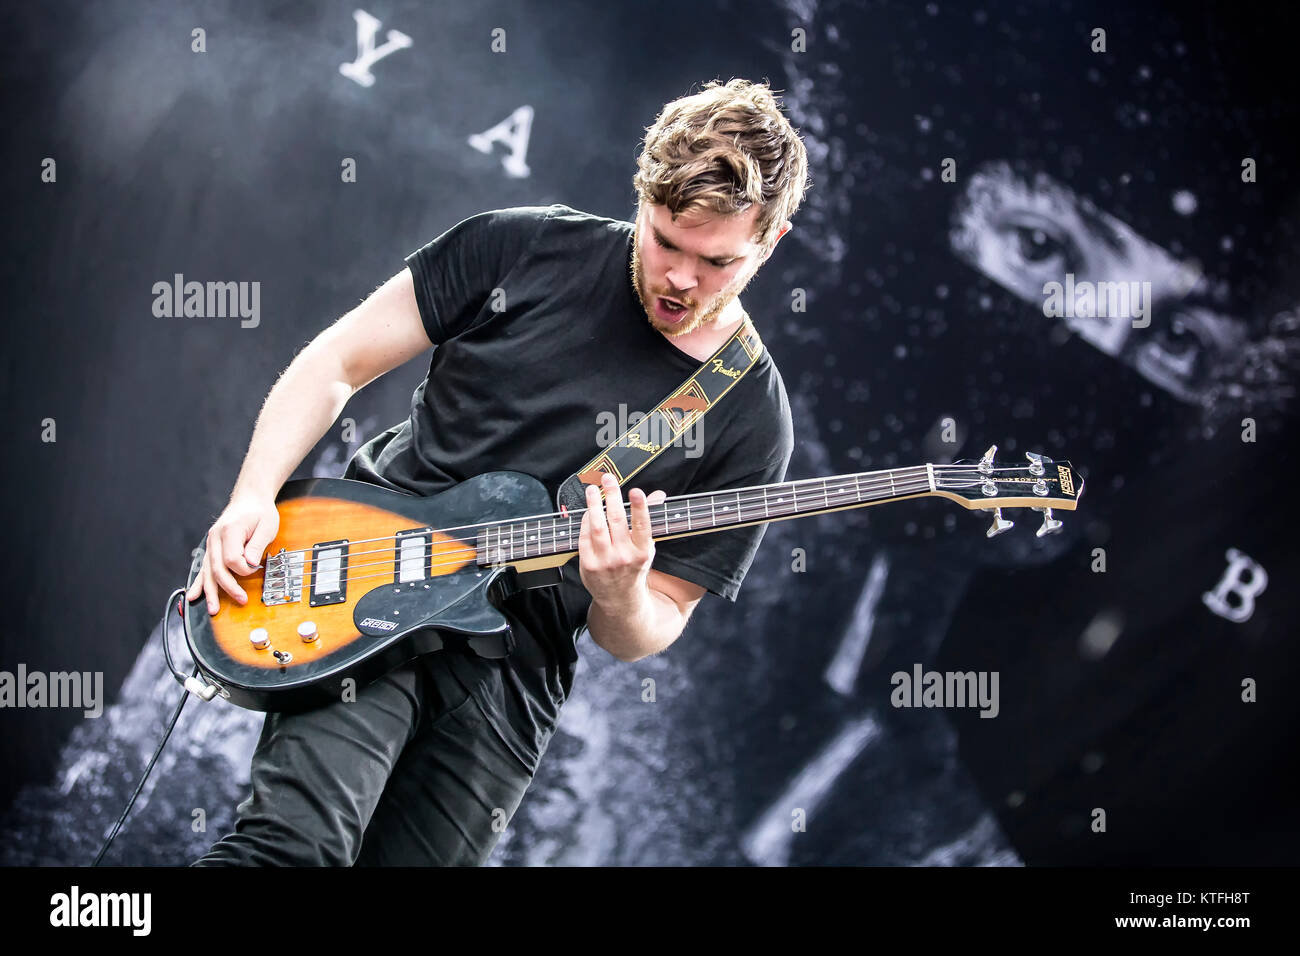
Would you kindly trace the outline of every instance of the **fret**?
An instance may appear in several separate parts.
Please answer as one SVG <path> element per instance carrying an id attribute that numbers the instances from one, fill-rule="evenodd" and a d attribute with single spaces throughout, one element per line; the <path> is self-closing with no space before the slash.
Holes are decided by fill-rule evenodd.
<path id="1" fill-rule="evenodd" d="M 797 495 L 797 481 L 795 482 L 791 482 L 791 488 L 793 501 L 794 513 L 799 514 L 799 505 Z"/>
<path id="2" fill-rule="evenodd" d="M 710 494 L 709 499 L 711 511 L 711 525 L 717 527 L 716 504 L 715 495 Z"/>
<path id="3" fill-rule="evenodd" d="M 828 487 L 826 479 L 822 479 L 824 504 L 826 508 L 830 508 L 828 493 Z"/>
<path id="4" fill-rule="evenodd" d="M 896 496 L 897 494 L 894 483 L 894 479 L 892 469 L 889 473 L 889 477 L 891 489 L 891 496 Z"/>
<path id="5" fill-rule="evenodd" d="M 767 490 L 765 485 L 762 489 L 763 497 L 763 501 L 764 517 L 766 518 L 770 517 L 767 498 Z"/>
<path id="6" fill-rule="evenodd" d="M 688 500 L 687 505 L 686 514 L 687 526 L 687 530 L 691 530 L 691 513 L 693 501 Z"/>

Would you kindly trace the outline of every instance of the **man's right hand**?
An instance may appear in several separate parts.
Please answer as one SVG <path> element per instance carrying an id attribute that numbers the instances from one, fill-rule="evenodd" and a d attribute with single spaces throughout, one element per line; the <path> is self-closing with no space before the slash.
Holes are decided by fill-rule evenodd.
<path id="1" fill-rule="evenodd" d="M 249 495 L 233 498 L 209 530 L 201 569 L 187 593 L 187 599 L 192 602 L 206 594 L 209 615 L 217 614 L 219 589 L 227 592 L 242 606 L 249 598 L 231 573 L 242 576 L 250 574 L 261 565 L 263 553 L 278 532 L 279 516 L 272 498 Z"/>

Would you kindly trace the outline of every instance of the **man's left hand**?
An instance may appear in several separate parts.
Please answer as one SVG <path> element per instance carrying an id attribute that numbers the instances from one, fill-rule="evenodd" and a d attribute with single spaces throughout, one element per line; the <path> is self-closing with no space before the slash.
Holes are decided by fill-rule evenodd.
<path id="1" fill-rule="evenodd" d="M 640 488 L 632 488 L 628 495 L 631 508 L 631 526 L 626 519 L 620 486 L 612 475 L 606 474 L 601 477 L 606 499 L 604 509 L 600 503 L 600 487 L 587 485 L 587 509 L 582 521 L 579 540 L 580 575 L 584 585 L 596 603 L 607 609 L 615 609 L 631 603 L 647 578 L 655 552 L 648 507 L 666 500 L 667 494 L 658 490 L 647 496 Z"/>

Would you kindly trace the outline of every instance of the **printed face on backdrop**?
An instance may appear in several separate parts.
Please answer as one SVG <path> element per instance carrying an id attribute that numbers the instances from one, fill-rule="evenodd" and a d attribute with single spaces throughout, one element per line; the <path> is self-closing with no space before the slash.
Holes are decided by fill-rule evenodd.
<path id="1" fill-rule="evenodd" d="M 671 337 L 689 334 L 718 320 L 739 295 L 768 256 L 754 240 L 755 223 L 761 210 L 756 206 L 728 218 L 709 212 L 693 211 L 680 216 L 674 221 L 668 207 L 639 202 L 631 267 L 634 285 L 652 327 Z M 683 307 L 674 313 L 662 300 L 674 301 Z M 791 227 L 787 221 L 778 235 L 777 240 Z"/>
<path id="2" fill-rule="evenodd" d="M 1069 281 L 1071 289 L 1131 288 L 1145 327 L 1134 327 L 1134 308 L 1106 315 L 1099 308 L 1072 310 L 1060 320 L 1093 346 L 1124 363 L 1177 399 L 1207 407 L 1225 400 L 1282 401 L 1288 396 L 1296 349 L 1296 315 L 1278 316 L 1265 339 L 1248 339 L 1247 322 L 1214 306 L 1226 290 L 1210 281 L 1194 262 L 1182 261 L 1041 172 L 1031 181 L 1014 173 L 1005 161 L 984 164 L 970 179 L 954 215 L 949 244 L 958 257 L 1024 301 L 1042 310 L 1050 297 L 1044 286 Z"/>

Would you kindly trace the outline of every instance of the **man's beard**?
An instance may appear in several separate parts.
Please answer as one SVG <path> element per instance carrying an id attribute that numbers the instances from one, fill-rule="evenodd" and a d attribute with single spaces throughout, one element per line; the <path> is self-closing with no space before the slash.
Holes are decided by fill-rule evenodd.
<path id="1" fill-rule="evenodd" d="M 643 286 L 638 236 L 634 230 L 633 236 L 631 269 L 633 284 L 648 320 L 652 327 L 666 335 L 673 337 L 689 334 L 716 320 L 739 294 L 752 276 L 746 276 L 743 283 L 738 281 L 715 296 L 711 307 L 705 312 L 697 302 L 691 318 L 678 323 L 668 324 L 659 319 L 655 307 L 656 296 L 648 296 Z"/>

